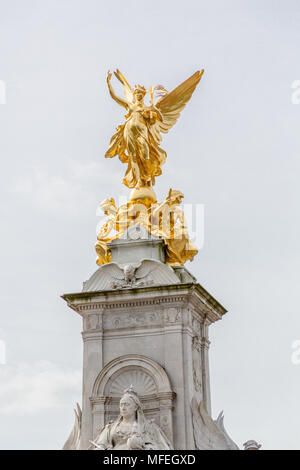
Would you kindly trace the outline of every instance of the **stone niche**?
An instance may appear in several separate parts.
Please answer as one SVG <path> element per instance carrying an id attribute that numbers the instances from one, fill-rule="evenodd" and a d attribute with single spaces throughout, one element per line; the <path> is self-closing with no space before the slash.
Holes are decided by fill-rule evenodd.
<path id="1" fill-rule="evenodd" d="M 97 434 L 102 427 L 110 421 L 115 420 L 119 413 L 119 401 L 125 390 L 132 384 L 142 403 L 145 415 L 148 420 L 154 420 L 160 427 L 173 444 L 173 434 L 172 411 L 174 405 L 175 393 L 172 391 L 170 381 L 166 372 L 159 364 L 150 358 L 139 355 L 134 355 L 130 354 L 116 358 L 105 366 L 99 374 L 94 384 L 92 395 L 90 398 L 92 408 L 93 422 L 93 437 Z"/>

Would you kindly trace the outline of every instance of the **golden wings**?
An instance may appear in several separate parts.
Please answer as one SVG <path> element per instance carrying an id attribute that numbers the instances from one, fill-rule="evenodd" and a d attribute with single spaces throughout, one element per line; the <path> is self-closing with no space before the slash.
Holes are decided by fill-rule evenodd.
<path id="1" fill-rule="evenodd" d="M 182 110 L 190 99 L 197 85 L 201 79 L 204 72 L 203 68 L 202 70 L 195 73 L 169 93 L 161 86 L 151 87 L 149 91 L 152 106 L 158 108 L 162 116 L 162 121 L 157 121 L 152 127 L 152 129 L 156 135 L 155 137 L 160 141 L 161 139 L 159 132 L 166 133 L 174 126 L 178 119 Z M 121 83 L 123 87 L 126 100 L 131 104 L 133 100 L 133 90 L 125 78 L 118 69 L 114 73 L 116 77 Z M 156 91 L 164 95 L 153 105 L 153 96 Z"/>

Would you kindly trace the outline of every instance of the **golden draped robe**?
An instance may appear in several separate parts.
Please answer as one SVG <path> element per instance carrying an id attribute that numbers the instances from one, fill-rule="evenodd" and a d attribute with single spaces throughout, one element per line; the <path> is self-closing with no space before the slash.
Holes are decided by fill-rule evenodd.
<path id="1" fill-rule="evenodd" d="M 123 182 L 127 187 L 132 188 L 138 186 L 150 186 L 155 184 L 155 177 L 161 175 L 161 165 L 166 161 L 166 152 L 159 147 L 159 141 L 156 133 L 152 131 L 152 126 L 159 118 L 154 108 L 150 108 L 143 105 L 133 105 L 126 116 L 127 120 L 123 125 L 118 126 L 117 131 L 111 139 L 109 148 L 104 156 L 107 158 L 112 158 L 117 155 L 122 162 L 128 164 L 127 170 L 124 177 Z"/>

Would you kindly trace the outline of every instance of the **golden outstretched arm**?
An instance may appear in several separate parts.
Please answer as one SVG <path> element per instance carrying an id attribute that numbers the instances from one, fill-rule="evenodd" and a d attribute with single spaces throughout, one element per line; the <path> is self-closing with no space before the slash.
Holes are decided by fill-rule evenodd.
<path id="1" fill-rule="evenodd" d="M 116 102 L 122 106 L 127 109 L 128 107 L 128 102 L 125 100 L 117 96 L 111 84 L 111 80 L 112 74 L 110 71 L 108 71 L 107 76 L 107 82 L 108 88 L 110 95 Z"/>

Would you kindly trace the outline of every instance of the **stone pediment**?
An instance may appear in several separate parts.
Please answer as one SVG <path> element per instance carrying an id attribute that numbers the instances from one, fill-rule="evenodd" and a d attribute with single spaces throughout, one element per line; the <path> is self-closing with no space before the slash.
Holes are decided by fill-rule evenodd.
<path id="1" fill-rule="evenodd" d="M 162 285 L 177 284 L 180 282 L 173 269 L 169 266 L 159 261 L 151 259 L 145 259 L 138 263 L 129 263 L 125 264 L 109 263 L 102 266 L 93 274 L 89 280 L 83 283 L 83 292 L 88 292 L 119 289 L 143 287 L 155 285 Z"/>

